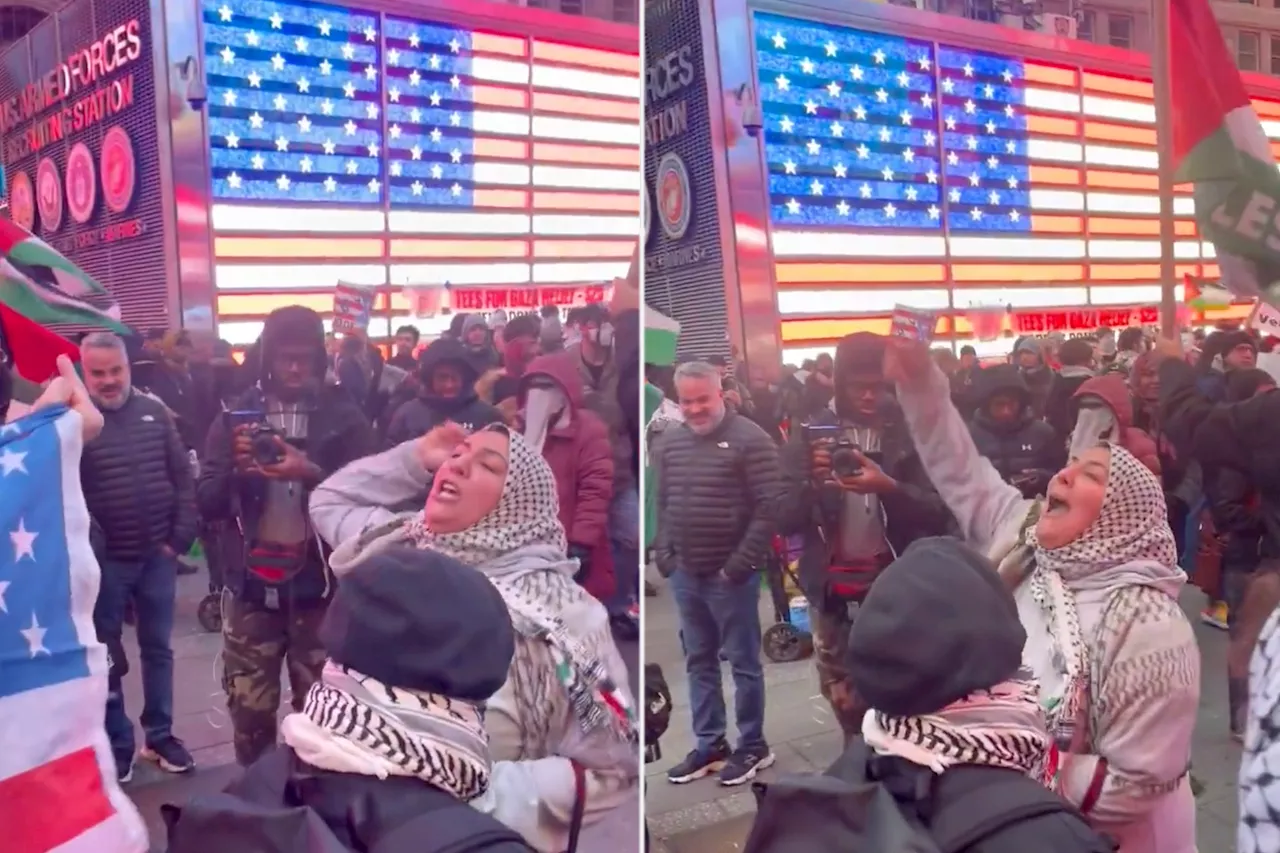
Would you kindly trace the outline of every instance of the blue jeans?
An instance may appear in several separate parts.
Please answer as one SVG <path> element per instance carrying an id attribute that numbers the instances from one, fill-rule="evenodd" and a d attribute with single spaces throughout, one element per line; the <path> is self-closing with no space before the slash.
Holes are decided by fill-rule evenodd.
<path id="1" fill-rule="evenodd" d="M 720 655 L 722 649 L 731 667 L 735 690 L 735 718 L 740 737 L 739 748 L 765 747 L 763 730 L 765 695 L 763 670 L 760 658 L 762 634 L 758 610 L 760 586 L 755 574 L 744 583 L 735 583 L 720 575 L 693 575 L 678 568 L 669 579 L 669 587 L 677 607 L 689 685 L 694 732 L 699 750 L 709 750 L 726 735 L 726 712 L 721 674 Z"/>
<path id="2" fill-rule="evenodd" d="M 609 605 L 610 613 L 616 615 L 624 613 L 639 597 L 640 560 L 639 537 L 639 521 L 640 507 L 638 490 L 633 486 L 616 493 L 610 506 L 609 529 L 611 549 L 614 567 L 615 591 Z"/>
<path id="3" fill-rule="evenodd" d="M 140 652 L 144 706 L 140 721 L 147 746 L 154 744 L 172 735 L 174 658 L 171 643 L 175 609 L 177 559 L 157 553 L 139 562 L 101 560 L 101 584 L 94 614 L 94 621 L 99 640 L 108 646 L 113 659 L 110 673 L 105 725 L 113 752 L 118 760 L 132 759 L 135 748 L 134 728 L 126 713 L 122 677 L 127 668 L 121 640 L 126 603 L 132 598 L 135 607 L 137 640 Z"/>

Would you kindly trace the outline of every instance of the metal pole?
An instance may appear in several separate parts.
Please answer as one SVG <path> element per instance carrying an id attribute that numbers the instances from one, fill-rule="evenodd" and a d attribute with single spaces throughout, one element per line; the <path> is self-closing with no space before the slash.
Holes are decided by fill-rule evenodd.
<path id="1" fill-rule="evenodd" d="M 1170 336 L 1176 333 L 1177 314 L 1176 283 L 1172 124 L 1172 107 L 1169 64 L 1169 36 L 1170 0 L 1153 0 L 1154 34 L 1151 54 L 1156 111 L 1157 144 L 1159 161 L 1158 178 L 1159 187 L 1161 260 L 1160 265 L 1161 302 L 1160 317 L 1162 333 Z"/>

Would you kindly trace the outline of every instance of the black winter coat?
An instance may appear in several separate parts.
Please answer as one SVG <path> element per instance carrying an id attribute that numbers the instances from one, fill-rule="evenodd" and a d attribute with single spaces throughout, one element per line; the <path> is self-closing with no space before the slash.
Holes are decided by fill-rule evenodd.
<path id="1" fill-rule="evenodd" d="M 473 853 L 533 853 L 518 834 L 450 794 L 414 778 L 392 776 L 386 779 L 320 770 L 303 763 L 288 747 L 279 747 L 257 761 L 222 793 L 197 797 L 183 807 L 165 805 L 161 808 L 168 831 L 168 853 L 228 853 L 237 849 L 265 853 L 418 853 L 440 849 L 457 849 Z M 446 846 L 442 836 L 473 842 Z"/>
<path id="2" fill-rule="evenodd" d="M 824 607 L 829 597 L 829 569 L 832 564 L 834 543 L 838 541 L 845 494 L 837 485 L 814 483 L 809 444 L 802 425 L 793 424 L 789 439 L 782 451 L 781 462 L 784 480 L 780 532 L 804 536 L 804 546 L 799 563 L 799 581 L 808 601 Z M 881 429 L 881 456 L 878 462 L 883 471 L 898 483 L 894 491 L 880 496 L 880 504 L 884 513 L 886 537 L 895 554 L 901 554 L 915 539 L 950 534 L 955 521 L 926 474 L 905 427 L 897 422 L 896 411 L 891 408 Z M 823 409 L 809 421 L 810 425 L 840 425 L 844 423 L 831 409 Z"/>
<path id="3" fill-rule="evenodd" d="M 81 461 L 81 478 L 88 510 L 101 534 L 101 558 L 126 561 L 145 559 L 166 544 L 181 556 L 190 548 L 198 528 L 192 469 L 186 450 L 166 406 L 134 390 L 122 408 L 102 411 L 105 425 L 99 436 L 85 446 Z"/>
<path id="4" fill-rule="evenodd" d="M 659 572 L 668 577 L 677 569 L 700 575 L 712 575 L 722 571 L 728 577 L 745 581 L 763 566 L 775 534 L 781 488 L 777 449 L 767 434 L 747 418 L 728 410 L 722 423 L 710 433 L 699 436 L 683 423 L 669 427 L 654 444 L 652 460 L 658 483 L 658 528 L 654 546 Z"/>
<path id="5" fill-rule="evenodd" d="M 1034 418 L 1031 396 L 1019 371 L 1011 365 L 997 365 L 983 371 L 977 387 L 978 408 L 970 425 L 970 431 L 978 452 L 990 461 L 1005 481 L 1019 486 L 1027 498 L 1043 494 L 1051 478 L 1066 462 L 1065 444 L 1052 426 Z M 997 423 L 990 418 L 987 407 L 994 398 L 1001 394 L 1010 395 L 1021 401 L 1022 408 L 1017 420 L 1009 424 Z"/>
<path id="6" fill-rule="evenodd" d="M 257 531 L 265 501 L 265 481 L 260 474 L 242 474 L 237 471 L 232 451 L 232 439 L 227 421 L 219 416 L 207 435 L 205 458 L 196 491 L 201 516 L 207 521 L 236 520 L 239 524 L 229 525 L 226 535 L 219 538 L 227 587 L 246 601 L 261 603 L 265 596 L 265 585 L 246 569 L 247 545 L 243 531 Z M 326 476 L 377 449 L 375 435 L 366 417 L 346 389 L 326 384 L 319 392 L 309 416 L 305 452 Z M 295 600 L 308 602 L 328 599 L 334 581 L 327 566 L 327 554 L 318 536 L 314 536 L 304 568 L 284 585 Z M 236 401 L 230 410 L 265 411 L 264 393 L 255 385 Z"/>
<path id="7" fill-rule="evenodd" d="M 446 421 L 452 421 L 473 430 L 504 421 L 498 409 L 478 399 L 474 386 L 480 375 L 473 363 L 471 352 L 456 341 L 446 338 L 435 341 L 422 352 L 419 359 L 420 390 L 418 396 L 401 403 L 391 416 L 386 432 L 388 448 L 421 436 Z M 445 399 L 433 395 L 430 390 L 432 374 L 436 368 L 447 364 L 459 370 L 463 386 L 458 397 Z"/>
<path id="8" fill-rule="evenodd" d="M 1263 557 L 1280 557 L 1280 447 L 1274 441 L 1275 425 L 1280 422 L 1280 391 L 1272 390 L 1238 403 L 1214 403 L 1203 395 L 1192 367 L 1181 360 L 1167 359 L 1159 368 L 1161 388 L 1161 422 L 1175 439 L 1180 453 L 1187 447 L 1205 473 L 1205 487 L 1211 501 L 1217 503 L 1215 518 L 1222 513 L 1224 501 L 1238 505 L 1223 518 L 1229 526 L 1238 526 L 1250 536 L 1258 524 L 1261 536 L 1256 547 Z M 1244 488 L 1255 489 L 1258 503 L 1248 520 L 1240 512 Z M 1223 468 L 1247 474 L 1249 484 L 1222 482 Z M 1238 547 L 1253 548 L 1242 540 Z"/>

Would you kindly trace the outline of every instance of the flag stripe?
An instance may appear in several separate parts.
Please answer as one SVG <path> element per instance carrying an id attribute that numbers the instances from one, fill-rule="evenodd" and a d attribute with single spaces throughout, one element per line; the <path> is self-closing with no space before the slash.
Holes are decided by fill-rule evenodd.
<path id="1" fill-rule="evenodd" d="M 116 812 L 104 790 L 101 772 L 94 750 L 86 747 L 38 766 L 26 772 L 0 780 L 0 826 L 4 827 L 6 853 L 46 853 L 72 841 L 112 817 Z"/>
<path id="2" fill-rule="evenodd" d="M 390 16 L 382 33 L 377 18 L 314 3 L 202 0 L 210 83 L 214 190 L 215 269 L 221 336 L 239 346 L 253 341 L 262 315 L 299 297 L 320 308 L 338 280 L 380 287 L 382 297 L 407 284 L 441 283 L 502 286 L 524 283 L 600 282 L 622 273 L 639 230 L 640 150 L 640 61 L 636 52 L 564 38 L 550 40 Z M 376 301 L 373 334 L 388 334 L 392 317 L 394 299 Z M 229 45 L 236 55 L 226 64 L 221 53 Z M 564 32 L 573 32 L 574 19 L 566 16 Z M 223 106 L 229 91 L 236 105 Z"/>

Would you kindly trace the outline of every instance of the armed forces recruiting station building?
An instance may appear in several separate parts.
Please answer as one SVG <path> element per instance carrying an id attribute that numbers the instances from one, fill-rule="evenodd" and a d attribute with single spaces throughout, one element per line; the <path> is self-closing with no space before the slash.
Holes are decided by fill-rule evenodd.
<path id="1" fill-rule="evenodd" d="M 905 8 L 846 0 L 714 0 L 702 4 L 657 0 L 646 5 L 646 180 L 653 211 L 646 239 L 646 301 L 681 324 L 680 348 L 688 356 L 727 351 L 732 342 L 755 364 L 794 363 L 858 330 L 888 333 L 895 304 L 939 312 L 937 334 L 941 342 L 974 342 L 981 351 L 1008 352 L 1011 340 L 976 340 L 973 309 L 1012 309 L 1003 321 L 1003 334 L 1071 333 L 1157 320 L 1160 254 L 1153 94 L 1148 57 L 1134 52 Z M 1218 275 L 1212 247 L 1198 238 L 1188 186 L 1175 201 L 1178 277 L 1214 281 Z M 1280 149 L 1280 85 L 1274 78 L 1244 74 L 1266 131 Z M 1248 307 L 1236 306 L 1201 318 L 1247 317 Z"/>
<path id="2" fill-rule="evenodd" d="M 634 244 L 641 186 L 638 29 L 633 27 L 503 4 L 377 0 L 350 7 L 291 0 L 76 0 L 8 48 L 0 61 L 0 132 L 9 184 L 8 214 L 96 276 L 120 302 L 124 320 L 136 329 L 181 326 L 244 346 L 256 339 L 265 314 L 282 304 L 305 304 L 331 317 L 338 282 L 374 288 L 370 333 L 381 336 L 409 317 L 408 285 L 451 285 L 457 302 L 493 308 L 570 300 L 593 285 L 625 272 Z"/>

